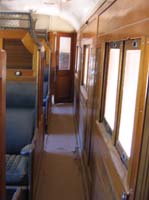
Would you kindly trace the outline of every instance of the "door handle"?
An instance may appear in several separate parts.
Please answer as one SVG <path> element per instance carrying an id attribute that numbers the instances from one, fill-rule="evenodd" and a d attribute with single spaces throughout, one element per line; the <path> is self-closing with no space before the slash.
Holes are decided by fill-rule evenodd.
<path id="1" fill-rule="evenodd" d="M 123 192 L 121 196 L 121 200 L 129 200 L 129 194 L 125 192 Z"/>

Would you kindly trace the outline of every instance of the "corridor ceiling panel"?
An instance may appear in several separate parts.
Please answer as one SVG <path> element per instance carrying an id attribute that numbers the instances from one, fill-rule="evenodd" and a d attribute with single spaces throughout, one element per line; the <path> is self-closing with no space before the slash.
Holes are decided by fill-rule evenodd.
<path id="1" fill-rule="evenodd" d="M 7 11 L 26 12 L 30 12 L 34 14 L 38 14 L 58 16 L 66 20 L 73 25 L 75 29 L 78 29 L 82 24 L 91 12 L 99 5 L 105 1 L 106 0 L 0 0 L 0 11 Z"/>

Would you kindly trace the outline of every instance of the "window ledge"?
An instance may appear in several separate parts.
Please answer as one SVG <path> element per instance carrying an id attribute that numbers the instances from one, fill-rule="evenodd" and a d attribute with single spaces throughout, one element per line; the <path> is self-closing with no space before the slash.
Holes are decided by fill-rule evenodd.
<path id="1" fill-rule="evenodd" d="M 100 137 L 101 136 L 109 151 L 110 156 L 113 164 L 116 169 L 117 172 L 120 177 L 121 180 L 126 191 L 129 191 L 127 182 L 128 172 L 128 171 L 122 162 L 118 153 L 114 145 L 113 144 L 112 140 L 110 136 L 106 131 L 105 127 L 104 127 L 103 123 L 98 123 L 100 122 L 96 121 L 96 128 L 99 135 L 100 133 Z"/>

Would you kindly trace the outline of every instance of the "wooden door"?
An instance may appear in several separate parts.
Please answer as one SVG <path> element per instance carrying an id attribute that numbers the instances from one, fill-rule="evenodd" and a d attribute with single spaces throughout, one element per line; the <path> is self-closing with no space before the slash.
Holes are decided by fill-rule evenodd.
<path id="1" fill-rule="evenodd" d="M 5 111 L 6 113 L 5 104 L 5 89 L 6 71 L 6 56 L 4 51 L 2 50 L 0 50 L 0 199 L 3 200 L 5 199 Z"/>
<path id="2" fill-rule="evenodd" d="M 73 88 L 74 80 L 73 82 L 74 76 L 74 70 L 75 52 L 75 44 L 76 36 L 75 34 L 63 33 L 58 33 L 57 36 L 57 64 L 56 68 L 55 93 L 55 103 L 62 102 L 71 102 L 73 99 Z"/>

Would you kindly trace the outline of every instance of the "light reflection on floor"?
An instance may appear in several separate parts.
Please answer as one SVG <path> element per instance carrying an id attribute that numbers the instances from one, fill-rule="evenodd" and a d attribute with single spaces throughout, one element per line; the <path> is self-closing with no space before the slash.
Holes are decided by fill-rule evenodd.
<path id="1" fill-rule="evenodd" d="M 53 107 L 49 122 L 49 128 L 48 130 L 49 134 L 45 135 L 44 144 L 43 162 L 42 169 L 39 182 L 39 187 L 37 196 L 37 200 L 84 200 L 84 193 L 81 174 L 81 170 L 80 159 L 78 155 L 77 147 L 73 117 L 72 104 L 58 104 Z"/>

